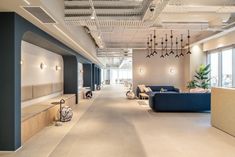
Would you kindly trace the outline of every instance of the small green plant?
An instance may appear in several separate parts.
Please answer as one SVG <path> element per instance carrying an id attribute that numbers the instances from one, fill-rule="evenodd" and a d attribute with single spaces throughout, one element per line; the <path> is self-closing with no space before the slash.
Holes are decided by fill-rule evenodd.
<path id="1" fill-rule="evenodd" d="M 204 89 L 208 89 L 210 86 L 210 80 L 209 76 L 208 76 L 211 70 L 210 69 L 210 64 L 206 65 L 201 65 L 199 68 L 199 70 L 197 70 L 195 76 L 194 74 L 196 87 L 202 88 Z"/>
<path id="2" fill-rule="evenodd" d="M 189 89 L 193 89 L 197 87 L 196 82 L 195 80 L 192 80 L 188 82 L 187 88 Z"/>
<path id="3" fill-rule="evenodd" d="M 208 77 L 209 74 L 211 70 L 210 69 L 210 64 L 206 65 L 201 65 L 194 76 L 194 80 L 189 81 L 187 85 L 188 90 L 189 89 L 193 89 L 198 87 L 199 88 L 208 89 L 210 86 L 210 82 L 211 78 Z"/>

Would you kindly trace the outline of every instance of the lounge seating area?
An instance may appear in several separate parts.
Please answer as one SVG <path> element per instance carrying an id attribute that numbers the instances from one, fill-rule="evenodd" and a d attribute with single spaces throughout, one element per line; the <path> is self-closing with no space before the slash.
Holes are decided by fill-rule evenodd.
<path id="1" fill-rule="evenodd" d="M 175 86 L 150 86 L 139 85 L 137 88 L 136 92 L 138 97 L 142 99 L 141 93 L 142 94 L 148 95 L 149 103 L 150 108 L 154 111 L 157 112 L 195 112 L 210 111 L 211 101 L 211 94 L 209 93 L 184 93 L 186 92 L 180 93 L 180 89 L 173 87 Z M 150 88 L 150 90 L 146 91 L 145 88 Z"/>

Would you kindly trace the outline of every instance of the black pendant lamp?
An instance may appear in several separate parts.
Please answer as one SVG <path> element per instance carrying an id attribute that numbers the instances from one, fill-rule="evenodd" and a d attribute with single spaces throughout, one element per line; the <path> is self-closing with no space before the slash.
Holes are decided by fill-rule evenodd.
<path id="1" fill-rule="evenodd" d="M 180 52 L 181 50 L 180 57 L 183 57 L 184 56 L 183 51 L 183 34 L 181 34 L 181 41 L 180 39 L 181 43 L 181 45 Z"/>
<path id="2" fill-rule="evenodd" d="M 166 37 L 165 40 L 165 56 L 169 56 L 167 48 L 168 38 L 167 39 L 167 34 L 164 36 Z"/>
<path id="3" fill-rule="evenodd" d="M 171 41 L 171 50 L 169 54 L 174 54 L 173 47 L 173 31 L 171 29 L 171 37 L 170 35 Z"/>
<path id="4" fill-rule="evenodd" d="M 164 42 L 163 43 L 163 39 L 162 37 L 161 46 L 162 44 L 161 54 L 160 58 L 164 58 L 163 52 L 164 50 L 163 46 Z"/>
<path id="5" fill-rule="evenodd" d="M 153 51 L 153 42 L 152 33 L 150 36 L 150 56 L 154 56 Z"/>
<path id="6" fill-rule="evenodd" d="M 188 48 L 187 54 L 191 54 L 190 47 L 190 31 L 188 29 L 188 34 L 187 39 L 188 37 L 188 44 L 187 42 Z"/>
<path id="7" fill-rule="evenodd" d="M 150 58 L 150 52 L 149 47 L 150 45 L 149 38 L 148 36 L 147 43 L 147 53 L 146 58 Z"/>
<path id="8" fill-rule="evenodd" d="M 178 38 L 176 36 L 176 53 L 175 58 L 179 58 L 178 51 Z"/>
<path id="9" fill-rule="evenodd" d="M 153 53 L 154 55 L 157 54 L 156 47 L 158 45 L 156 41 L 156 31 L 154 29 L 154 37 L 153 35 L 154 41 L 154 49 Z"/>

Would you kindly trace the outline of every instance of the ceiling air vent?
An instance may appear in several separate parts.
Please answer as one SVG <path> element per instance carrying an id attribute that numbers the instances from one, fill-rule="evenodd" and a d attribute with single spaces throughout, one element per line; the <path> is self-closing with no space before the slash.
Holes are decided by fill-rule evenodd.
<path id="1" fill-rule="evenodd" d="M 55 24 L 56 22 L 52 17 L 52 16 L 47 13 L 44 9 L 39 6 L 23 6 L 23 9 L 30 13 L 32 15 L 36 18 L 41 22 L 45 24 Z"/>

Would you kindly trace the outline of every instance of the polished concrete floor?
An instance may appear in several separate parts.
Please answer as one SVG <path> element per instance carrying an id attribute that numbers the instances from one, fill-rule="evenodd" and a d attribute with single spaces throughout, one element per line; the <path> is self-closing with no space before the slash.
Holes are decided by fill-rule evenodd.
<path id="1" fill-rule="evenodd" d="M 107 86 L 101 91 L 97 92 L 94 100 L 85 101 L 79 104 L 75 111 L 74 119 L 71 122 L 65 123 L 61 127 L 49 126 L 29 140 L 21 149 L 14 153 L 0 153 L 0 156 L 9 157 L 13 156 L 18 157 L 146 157 L 223 157 L 235 157 L 235 138 L 221 131 L 210 126 L 210 113 L 154 113 L 149 108 L 146 101 L 140 100 L 127 100 L 125 97 L 125 90 L 123 86 L 116 86 Z"/>

